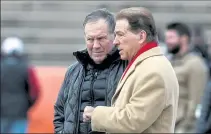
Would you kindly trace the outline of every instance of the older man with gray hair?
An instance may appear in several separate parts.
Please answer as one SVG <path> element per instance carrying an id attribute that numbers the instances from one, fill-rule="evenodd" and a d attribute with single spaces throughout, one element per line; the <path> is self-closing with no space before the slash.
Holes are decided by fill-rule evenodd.
<path id="1" fill-rule="evenodd" d="M 69 67 L 66 74 L 55 105 L 54 125 L 54 129 L 56 133 L 71 133 L 75 134 L 100 133 L 98 132 L 94 132 L 92 131 L 90 122 L 83 122 L 83 116 L 84 108 L 87 106 L 97 107 L 98 106 L 110 106 L 112 97 L 116 89 L 119 80 L 124 70 L 127 65 L 127 62 L 121 60 L 118 50 L 113 43 L 114 37 L 115 20 L 114 16 L 110 12 L 105 9 L 99 9 L 94 11 L 87 15 L 85 19 L 83 24 L 84 28 L 84 34 L 86 45 L 86 49 L 81 51 L 74 52 L 73 54 L 78 61 Z"/>

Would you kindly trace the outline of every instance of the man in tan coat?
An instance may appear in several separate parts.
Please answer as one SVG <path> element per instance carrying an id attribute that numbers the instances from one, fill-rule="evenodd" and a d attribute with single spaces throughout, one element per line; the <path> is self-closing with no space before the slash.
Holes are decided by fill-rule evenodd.
<path id="1" fill-rule="evenodd" d="M 204 89 L 205 89 L 207 82 L 208 74 L 208 70 L 206 64 L 205 66 L 205 62 L 200 55 L 191 51 L 190 46 L 190 40 L 191 34 L 189 29 L 185 24 L 175 22 L 177 23 L 172 23 L 167 25 L 167 29 L 165 34 L 166 38 L 166 42 L 168 49 L 169 53 L 172 55 L 170 60 L 175 71 L 178 79 L 180 89 L 178 110 L 176 125 L 176 132 L 191 132 L 194 127 L 195 121 L 195 111 L 197 106 L 200 102 L 201 97 Z"/>
<path id="2" fill-rule="evenodd" d="M 84 111 L 83 117 L 85 122 L 91 120 L 91 122 L 93 131 L 98 131 L 110 133 L 173 133 L 175 125 L 177 107 L 179 90 L 178 82 L 174 71 L 168 59 L 162 54 L 161 50 L 156 41 L 157 38 L 155 25 L 151 12 L 144 8 L 129 8 L 121 10 L 116 17 L 116 25 L 115 30 L 116 36 L 114 42 L 118 47 L 121 59 L 130 61 L 129 64 L 120 80 L 116 91 L 112 99 L 112 107 L 99 106 L 95 108 L 87 106 Z"/>

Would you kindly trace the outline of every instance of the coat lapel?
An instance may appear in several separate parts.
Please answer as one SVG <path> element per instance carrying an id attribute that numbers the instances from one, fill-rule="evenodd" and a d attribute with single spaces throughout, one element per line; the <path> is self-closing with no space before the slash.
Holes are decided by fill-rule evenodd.
<path id="1" fill-rule="evenodd" d="M 131 66 L 126 74 L 125 74 L 124 78 L 122 78 L 123 76 L 121 78 L 119 82 L 115 93 L 112 99 L 112 102 L 110 103 L 114 104 L 119 95 L 122 88 L 126 81 L 129 77 L 135 70 L 136 66 L 139 64 L 141 64 L 141 62 L 150 57 L 162 55 L 164 54 L 162 53 L 160 47 L 156 47 L 151 49 L 150 50 L 145 52 L 138 57 Z"/>
<path id="2" fill-rule="evenodd" d="M 114 101 L 115 101 L 119 94 L 122 88 L 122 87 L 126 81 L 129 75 L 133 73 L 135 69 L 135 65 L 133 64 L 125 75 L 123 79 L 122 80 L 122 76 L 119 82 L 115 93 L 112 99 L 112 103 L 111 101 L 112 105 Z"/>

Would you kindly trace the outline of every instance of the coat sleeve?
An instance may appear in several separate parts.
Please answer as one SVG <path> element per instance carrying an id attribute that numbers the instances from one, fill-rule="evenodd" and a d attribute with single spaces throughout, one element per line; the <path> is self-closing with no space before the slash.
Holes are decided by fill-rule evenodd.
<path id="1" fill-rule="evenodd" d="M 208 70 L 205 64 L 203 64 L 203 62 L 198 60 L 194 60 L 190 62 L 189 67 L 190 68 L 188 78 L 187 77 L 188 81 L 187 85 L 188 87 L 188 95 L 189 93 L 188 99 L 189 97 L 188 104 L 188 109 L 187 113 L 188 117 L 187 115 L 186 119 L 188 123 L 194 116 L 195 118 L 195 111 L 197 106 L 200 102 L 200 100 L 205 89 L 207 84 L 208 74 Z"/>
<path id="2" fill-rule="evenodd" d="M 69 67 L 66 72 L 65 77 L 59 92 L 56 102 L 54 106 L 54 121 L 53 119 L 54 127 L 54 132 L 57 133 L 64 133 L 64 114 L 65 98 L 65 94 L 64 96 L 67 87 L 68 85 L 68 81 L 70 81 L 70 75 L 73 69 L 73 67 Z"/>
<path id="3" fill-rule="evenodd" d="M 92 115 L 92 121 L 91 119 L 92 129 L 95 131 L 101 131 L 111 133 L 140 133 L 144 131 L 153 124 L 154 121 L 159 117 L 163 110 L 165 106 L 165 91 L 164 82 L 162 78 L 157 74 L 148 74 L 147 76 L 142 79 L 137 78 L 135 81 L 136 81 L 134 85 L 134 89 L 129 89 L 133 92 L 129 100 L 129 101 L 128 105 L 127 103 L 124 108 L 114 107 L 110 107 L 100 106 L 96 107 Z"/>
<path id="4" fill-rule="evenodd" d="M 30 95 L 33 102 L 33 105 L 39 97 L 40 95 L 40 85 L 36 74 L 35 69 L 34 67 L 30 66 L 28 69 L 28 73 L 29 77 L 28 75 L 29 81 L 30 87 L 29 85 L 30 89 Z"/>
<path id="5" fill-rule="evenodd" d="M 37 76 L 36 71 L 34 67 L 30 65 L 30 66 L 27 67 L 27 74 L 25 80 L 25 87 L 28 99 L 29 104 L 29 108 L 30 108 L 35 104 L 38 99 L 40 95 L 40 86 L 39 81 Z"/>

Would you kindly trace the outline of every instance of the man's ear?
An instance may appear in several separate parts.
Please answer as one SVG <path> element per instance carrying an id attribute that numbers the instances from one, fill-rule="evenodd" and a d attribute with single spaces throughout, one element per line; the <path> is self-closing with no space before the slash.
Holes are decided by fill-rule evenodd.
<path id="1" fill-rule="evenodd" d="M 146 42 L 147 37 L 147 33 L 143 30 L 142 30 L 138 33 L 139 35 L 139 44 L 144 44 L 142 43 Z"/>
<path id="2" fill-rule="evenodd" d="M 180 42 L 181 40 L 182 44 L 186 44 L 186 42 L 189 42 L 189 39 L 187 35 L 183 35 L 180 37 Z"/>

